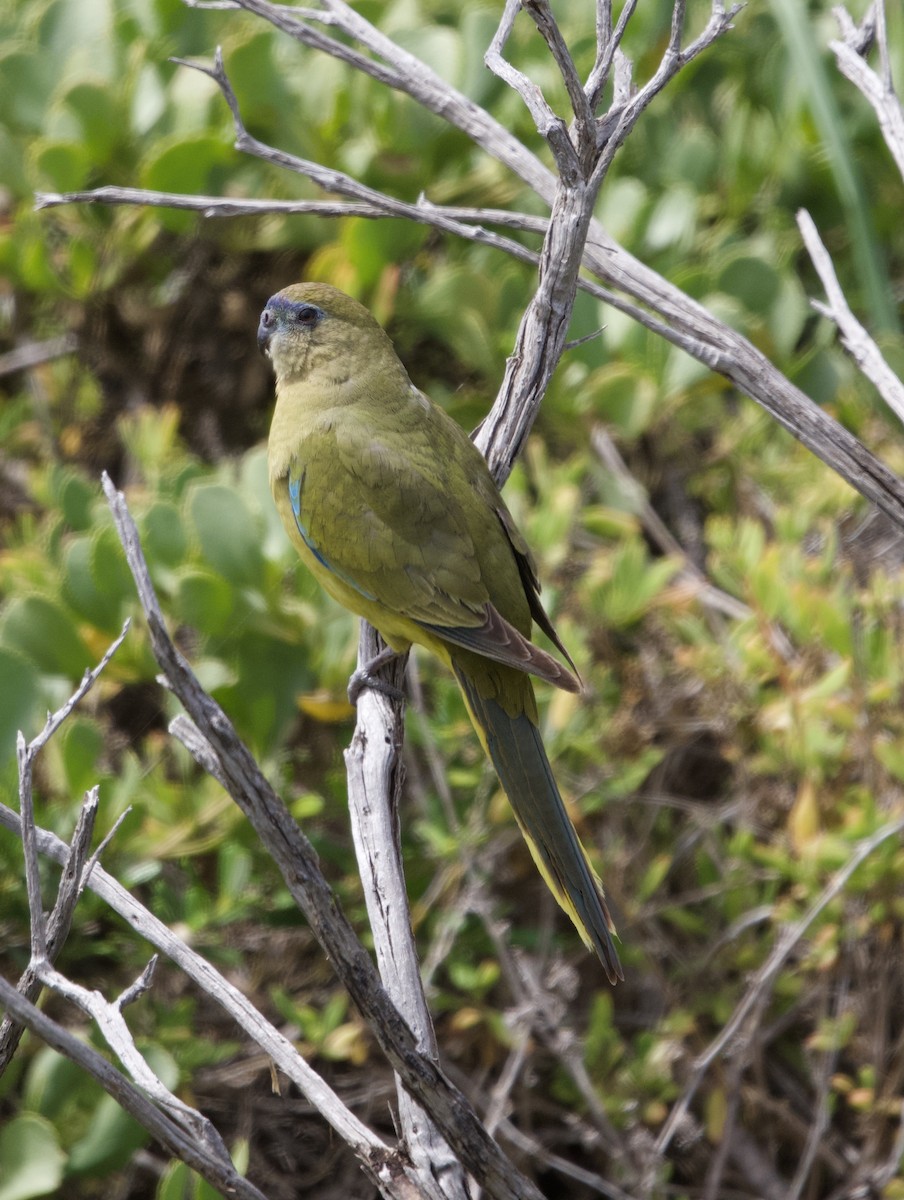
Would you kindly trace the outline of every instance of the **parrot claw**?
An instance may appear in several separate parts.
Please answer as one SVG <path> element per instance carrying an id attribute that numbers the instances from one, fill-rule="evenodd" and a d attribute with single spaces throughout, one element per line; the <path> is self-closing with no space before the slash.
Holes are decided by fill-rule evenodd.
<path id="1" fill-rule="evenodd" d="M 378 677 L 375 672 L 398 655 L 390 647 L 386 647 L 377 655 L 354 672 L 350 678 L 348 688 L 348 698 L 351 705 L 355 706 L 363 690 L 369 688 L 397 702 L 404 701 L 405 695 L 403 691 L 389 682 Z"/>
<path id="2" fill-rule="evenodd" d="M 406 698 L 403 690 L 378 677 L 372 676 L 367 670 L 358 670 L 351 676 L 348 688 L 348 698 L 350 703 L 355 706 L 361 694 L 366 688 L 380 693 L 395 701 L 400 702 Z"/>

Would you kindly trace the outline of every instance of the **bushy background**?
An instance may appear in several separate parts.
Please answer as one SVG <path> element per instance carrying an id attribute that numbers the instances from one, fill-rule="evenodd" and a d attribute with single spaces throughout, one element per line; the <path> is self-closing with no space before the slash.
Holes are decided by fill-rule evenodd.
<path id="1" fill-rule="evenodd" d="M 452 682 L 429 662 L 418 663 L 426 704 L 410 715 L 403 833 L 408 882 L 445 1063 L 482 1108 L 526 1028 L 526 1058 L 507 1111 L 546 1151 L 522 1162 L 552 1197 L 599 1194 L 548 1166 L 550 1154 L 609 1178 L 624 1178 L 573 1068 L 576 1053 L 614 1130 L 640 1157 L 788 922 L 802 915 L 860 839 L 901 811 L 904 756 L 901 536 L 727 382 L 617 314 L 579 296 L 571 336 L 605 331 L 566 355 L 506 496 L 538 556 L 548 604 L 588 686 L 585 697 L 543 694 L 545 742 L 617 912 L 627 982 L 613 991 L 546 894 L 483 760 Z M 97 480 L 103 468 L 127 491 L 162 602 L 179 642 L 303 823 L 354 920 L 365 923 L 345 812 L 342 752 L 353 724 L 345 693 L 357 631 L 296 564 L 267 495 L 264 445 L 273 386 L 254 342 L 258 312 L 270 293 L 300 278 L 325 279 L 359 296 L 388 327 L 416 382 L 471 429 L 492 399 L 534 276 L 502 256 L 402 223 L 267 216 L 206 222 L 185 213 L 81 206 L 34 213 L 33 193 L 115 184 L 238 196 L 312 197 L 307 183 L 233 152 L 230 116 L 210 80 L 167 62 L 168 56 L 209 56 L 218 44 L 254 135 L 408 199 L 537 209 L 519 182 L 414 104 L 283 38 L 244 13 L 188 10 L 175 0 L 0 0 L 0 352 L 71 331 L 74 352 L 0 379 L 0 781 L 15 796 L 14 731 L 35 732 L 138 606 Z M 812 212 L 853 304 L 899 369 L 904 359 L 898 312 L 904 278 L 901 184 L 868 107 L 837 73 L 824 46 L 836 32 L 827 0 L 751 3 L 727 37 L 669 86 L 622 151 L 600 201 L 600 217 L 627 248 L 741 331 L 896 469 L 904 472 L 901 432 L 807 304 L 819 291 L 793 221 L 799 206 Z M 165 732 L 174 707 L 160 686 L 139 620 L 99 686 L 41 759 L 39 821 L 67 836 L 85 788 L 100 781 L 103 831 L 131 804 L 104 864 L 273 1015 L 366 1119 L 390 1131 L 391 1078 L 242 817 Z M 902 847 L 887 841 L 813 926 L 754 1015 L 744 1044 L 711 1068 L 649 1195 L 697 1196 L 716 1173 L 721 1196 L 785 1195 L 820 1120 L 826 1123 L 797 1196 L 838 1196 L 857 1172 L 893 1159 L 904 1093 Z M 275 1199 L 371 1195 L 351 1158 L 296 1096 L 272 1096 L 268 1067 L 176 972 L 165 972 L 129 1019 L 160 1074 L 216 1120 L 255 1181 Z M 29 1038 L 0 1086 L 0 1200 L 209 1196 L 74 1068 Z M 453 0 L 368 0 L 357 7 L 536 147 L 538 140 L 518 99 L 482 67 L 497 9 Z M 110 994 L 135 976 L 149 953 L 97 900 L 84 896 L 61 968 Z M 526 1025 L 480 909 L 510 921 L 510 943 L 569 963 L 553 987 L 554 1024 L 572 1051 Z M 0 833 L 0 970 L 14 979 L 28 960 L 28 925 L 19 842 Z M 646 536 L 637 513 L 644 489 L 695 565 L 750 608 L 746 619 L 720 617 Z M 626 40 L 640 78 L 654 69 L 666 41 L 670 4 L 644 0 Z M 520 67 L 562 99 L 543 44 L 524 20 L 511 47 Z M 579 68 L 593 62 L 593 6 L 558 5 Z M 614 480 L 593 448 L 600 429 L 617 444 L 636 482 Z M 904 83 L 904 20 L 890 11 L 898 82 Z M 904 1175 L 882 1193 L 904 1197 Z"/>

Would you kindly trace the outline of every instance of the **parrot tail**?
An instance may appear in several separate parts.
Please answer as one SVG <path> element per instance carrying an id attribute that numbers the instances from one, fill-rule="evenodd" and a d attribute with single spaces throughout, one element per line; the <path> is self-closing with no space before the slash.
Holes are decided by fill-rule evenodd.
<path id="1" fill-rule="evenodd" d="M 555 898 L 570 917 L 588 948 L 595 950 L 612 984 L 624 977 L 612 936 L 616 930 L 606 904 L 601 883 L 594 871 L 565 808 L 556 783 L 538 729 L 525 712 L 512 718 L 496 700 L 481 696 L 474 681 L 453 660 L 452 665 L 472 719 L 501 782 L 534 859 Z"/>

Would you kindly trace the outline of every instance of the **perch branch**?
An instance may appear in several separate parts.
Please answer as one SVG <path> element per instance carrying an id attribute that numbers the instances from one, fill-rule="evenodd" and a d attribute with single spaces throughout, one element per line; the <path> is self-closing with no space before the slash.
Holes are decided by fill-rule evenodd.
<path id="1" fill-rule="evenodd" d="M 438 1046 L 421 978 L 417 950 L 412 930 L 398 827 L 403 772 L 400 753 L 403 730 L 403 702 L 374 689 L 364 688 L 357 701 L 355 733 L 345 754 L 350 822 L 380 976 L 390 998 L 408 1022 L 421 1054 L 435 1063 L 439 1061 Z M 446 1197 L 467 1200 L 468 1184 L 459 1162 L 429 1114 L 402 1086 L 396 1075 L 400 1131 L 413 1160 Z M 373 661 L 384 644 L 370 624 L 361 621 L 358 656 L 358 669 Z M 379 674 L 401 697 L 408 655 L 395 657 Z"/>

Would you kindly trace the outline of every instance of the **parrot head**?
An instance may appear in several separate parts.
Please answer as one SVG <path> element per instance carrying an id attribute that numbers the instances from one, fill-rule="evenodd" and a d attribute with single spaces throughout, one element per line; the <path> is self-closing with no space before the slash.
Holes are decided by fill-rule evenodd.
<path id="1" fill-rule="evenodd" d="M 329 285 L 317 283 L 303 283 L 290 286 L 271 297 L 261 315 L 257 337 L 259 348 L 271 361 L 278 379 L 286 381 L 311 375 L 326 368 L 335 381 L 338 372 L 350 378 L 358 363 L 365 372 L 381 359 L 396 357 L 389 338 L 370 313 L 357 301 Z"/>

